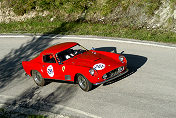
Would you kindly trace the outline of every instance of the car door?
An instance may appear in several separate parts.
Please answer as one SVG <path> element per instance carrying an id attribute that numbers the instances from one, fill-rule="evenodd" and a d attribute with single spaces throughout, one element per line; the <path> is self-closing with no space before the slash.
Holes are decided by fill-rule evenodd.
<path id="1" fill-rule="evenodd" d="M 47 54 L 43 55 L 43 67 L 42 65 L 43 69 L 42 69 L 45 74 L 45 78 L 52 79 L 56 79 L 63 80 L 64 79 L 62 73 L 62 66 L 57 63 L 55 58 L 53 54 Z"/>

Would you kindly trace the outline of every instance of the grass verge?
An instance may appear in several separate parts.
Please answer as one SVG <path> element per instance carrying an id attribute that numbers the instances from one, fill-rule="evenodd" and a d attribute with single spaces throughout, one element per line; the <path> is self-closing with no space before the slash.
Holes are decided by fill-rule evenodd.
<path id="1" fill-rule="evenodd" d="M 16 33 L 20 34 L 25 33 L 30 33 L 37 34 L 35 33 L 52 34 L 72 35 L 94 35 L 99 36 L 114 37 L 129 38 L 141 40 L 146 40 L 151 41 L 168 43 L 172 43 L 176 44 L 176 33 L 160 30 L 150 30 L 142 28 L 141 29 L 133 27 L 121 27 L 117 25 L 105 24 L 97 23 L 77 22 L 67 22 L 59 21 L 56 19 L 51 22 L 50 19 L 52 18 L 48 16 L 49 17 L 38 17 L 28 20 L 20 22 L 0 23 L 0 33 Z"/>

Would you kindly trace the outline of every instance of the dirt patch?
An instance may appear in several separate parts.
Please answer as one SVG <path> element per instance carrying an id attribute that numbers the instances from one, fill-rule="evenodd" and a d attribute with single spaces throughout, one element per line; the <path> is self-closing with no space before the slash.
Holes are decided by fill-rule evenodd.
<path id="1" fill-rule="evenodd" d="M 2 22 L 6 22 L 7 23 L 13 21 L 24 21 L 28 19 L 33 18 L 37 16 L 45 16 L 49 14 L 49 12 L 48 11 L 40 12 L 32 11 L 29 13 L 25 14 L 22 16 L 17 16 L 13 11 L 11 8 L 3 8 L 1 4 L 2 4 L 0 1 L 0 24 Z"/>

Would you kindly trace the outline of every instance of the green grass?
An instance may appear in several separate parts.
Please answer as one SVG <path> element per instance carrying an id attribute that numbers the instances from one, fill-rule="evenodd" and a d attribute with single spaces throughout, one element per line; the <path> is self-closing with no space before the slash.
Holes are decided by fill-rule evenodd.
<path id="1" fill-rule="evenodd" d="M 0 23 L 0 33 L 20 33 L 18 34 L 26 33 L 30 33 L 37 34 L 35 33 L 50 34 L 54 34 L 73 35 L 94 35 L 99 36 L 114 37 L 129 38 L 141 40 L 145 40 L 159 42 L 172 43 L 176 43 L 176 33 L 172 32 L 165 31 L 159 30 L 153 30 L 141 29 L 133 27 L 121 27 L 117 25 L 106 24 L 81 22 L 68 22 L 58 21 L 57 18 L 52 22 L 50 20 L 51 17 L 47 16 L 49 17 L 37 17 L 33 19 L 27 20 L 23 22 Z"/>

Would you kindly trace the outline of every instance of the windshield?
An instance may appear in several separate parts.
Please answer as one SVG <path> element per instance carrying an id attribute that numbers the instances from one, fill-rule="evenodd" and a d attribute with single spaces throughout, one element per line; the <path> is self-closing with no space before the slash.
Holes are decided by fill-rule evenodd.
<path id="1" fill-rule="evenodd" d="M 80 54 L 85 53 L 83 52 L 87 51 L 87 49 L 80 45 L 77 45 L 75 46 L 63 51 L 56 54 L 56 58 L 58 61 L 60 63 L 71 58 L 72 58 L 77 55 Z"/>

